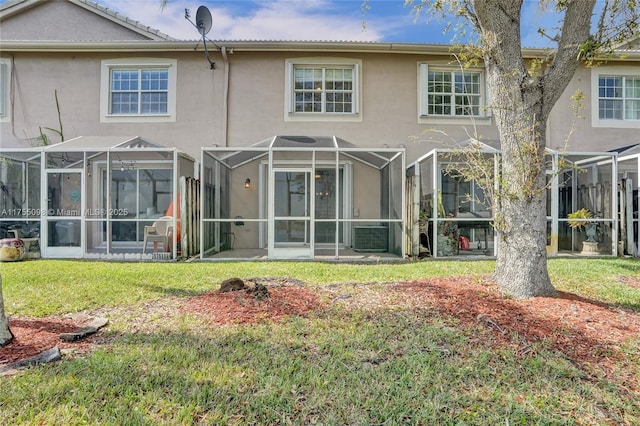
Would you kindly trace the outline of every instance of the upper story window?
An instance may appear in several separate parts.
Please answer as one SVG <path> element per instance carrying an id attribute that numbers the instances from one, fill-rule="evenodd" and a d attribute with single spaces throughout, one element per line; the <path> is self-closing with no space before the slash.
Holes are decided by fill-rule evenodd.
<path id="1" fill-rule="evenodd" d="M 306 59 L 287 60 L 288 72 L 286 84 L 286 97 L 287 101 L 285 119 L 289 121 L 303 120 L 307 121 L 350 121 L 359 120 L 359 99 L 360 95 L 359 76 L 359 62 L 345 59 L 331 59 L 310 58 Z"/>
<path id="2" fill-rule="evenodd" d="M 10 114 L 10 81 L 11 65 L 9 60 L 4 58 L 0 58 L 0 121 L 8 121 Z"/>
<path id="3" fill-rule="evenodd" d="M 599 118 L 611 120 L 640 120 L 640 77 L 614 76 L 600 76 L 598 89 L 599 107 Z"/>
<path id="4" fill-rule="evenodd" d="M 168 110 L 168 68 L 152 68 L 150 69 L 111 69 L 111 78 L 110 114 L 128 115 L 161 114 L 166 114 Z"/>
<path id="5" fill-rule="evenodd" d="M 294 83 L 295 113 L 353 113 L 354 78 L 353 73 L 353 67 L 341 68 L 318 67 L 312 66 L 294 66 Z"/>
<path id="6" fill-rule="evenodd" d="M 419 113 L 422 118 L 443 118 L 449 120 L 457 118 L 467 120 L 471 117 L 478 118 L 486 118 L 486 93 L 483 70 L 463 70 L 429 65 L 424 63 L 419 65 L 420 69 L 420 100 Z"/>
<path id="7" fill-rule="evenodd" d="M 102 66 L 101 101 L 101 122 L 124 122 L 128 121 L 141 122 L 175 121 L 176 75 L 176 60 L 132 59 L 121 60 L 103 61 Z"/>
<path id="8" fill-rule="evenodd" d="M 637 67 L 605 66 L 591 69 L 592 113 L 592 127 L 607 127 L 640 129 L 640 71 Z"/>

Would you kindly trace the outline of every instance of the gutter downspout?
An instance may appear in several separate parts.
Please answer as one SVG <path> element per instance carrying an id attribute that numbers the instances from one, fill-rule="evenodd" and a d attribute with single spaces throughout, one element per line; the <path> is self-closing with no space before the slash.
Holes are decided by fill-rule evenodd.
<path id="1" fill-rule="evenodd" d="M 228 145 L 228 101 L 229 87 L 230 63 L 227 55 L 227 51 L 225 46 L 221 46 L 221 52 L 224 63 L 224 70 L 223 93 L 223 109 L 222 113 L 223 117 L 222 126 L 222 146 L 227 147 Z M 232 49 L 229 53 L 233 53 Z"/>

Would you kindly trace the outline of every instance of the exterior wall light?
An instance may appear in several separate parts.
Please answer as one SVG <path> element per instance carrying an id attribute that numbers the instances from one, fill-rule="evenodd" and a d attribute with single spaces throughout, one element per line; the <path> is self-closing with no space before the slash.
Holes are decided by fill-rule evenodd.
<path id="1" fill-rule="evenodd" d="M 245 181 L 244 186 L 246 189 L 250 189 L 251 187 L 251 181 L 248 177 Z"/>

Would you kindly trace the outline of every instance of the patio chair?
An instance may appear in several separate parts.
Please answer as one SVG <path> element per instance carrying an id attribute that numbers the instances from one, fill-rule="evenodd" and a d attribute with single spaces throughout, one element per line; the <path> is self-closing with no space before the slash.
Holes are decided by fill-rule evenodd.
<path id="1" fill-rule="evenodd" d="M 173 218 L 170 216 L 164 216 L 160 218 L 150 226 L 148 225 L 144 227 L 144 232 L 143 253 L 146 253 L 147 244 L 152 241 L 154 246 L 153 253 L 157 252 L 158 248 L 158 243 L 162 243 L 162 247 L 163 251 L 167 252 L 171 251 L 173 228 L 171 224 Z"/>

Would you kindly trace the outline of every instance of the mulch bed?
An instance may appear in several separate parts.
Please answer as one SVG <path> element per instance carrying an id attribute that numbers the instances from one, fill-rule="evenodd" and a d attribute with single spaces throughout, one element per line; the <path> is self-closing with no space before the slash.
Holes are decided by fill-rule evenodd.
<path id="1" fill-rule="evenodd" d="M 30 358 L 56 346 L 61 350 L 82 353 L 88 351 L 92 344 L 92 337 L 74 342 L 66 342 L 60 338 L 60 334 L 74 332 L 83 327 L 90 321 L 90 317 L 83 315 L 77 316 L 55 316 L 37 319 L 12 317 L 9 321 L 9 325 L 14 337 L 12 341 L 0 349 L 0 368 L 4 365 Z"/>
<path id="2" fill-rule="evenodd" d="M 241 291 L 222 293 L 215 291 L 181 300 L 178 312 L 197 315 L 211 326 L 223 326 L 281 320 L 288 316 L 303 316 L 326 309 L 329 303 L 343 303 L 346 307 L 383 309 L 391 305 L 414 309 L 426 318 L 436 313 L 442 318 L 450 318 L 459 327 L 473 330 L 472 338 L 483 344 L 498 347 L 510 347 L 518 354 L 524 356 L 532 350 L 532 343 L 544 341 L 553 349 L 560 351 L 576 364 L 597 366 L 606 372 L 623 362 L 619 347 L 630 339 L 637 339 L 640 334 L 640 314 L 568 293 L 561 293 L 559 298 L 539 298 L 524 300 L 504 298 L 494 282 L 476 277 L 437 277 L 408 282 L 387 283 L 388 291 L 374 290 L 372 285 L 353 284 L 353 292 L 348 295 L 348 284 L 314 288 L 306 287 L 302 283 L 285 279 L 261 279 L 260 283 L 267 287 L 270 297 L 264 300 L 256 300 L 249 292 Z M 75 330 L 84 325 L 82 318 L 50 317 L 42 319 L 10 318 L 10 327 L 15 336 L 14 341 L 0 350 L 0 365 L 29 357 L 56 346 L 84 351 L 91 347 L 93 338 L 71 343 L 61 341 L 58 334 Z M 619 281 L 638 289 L 640 280 L 627 277 Z M 636 378 L 629 376 L 626 385 L 635 391 L 640 391 Z M 145 304 L 145 310 L 153 310 L 153 304 Z M 331 299 L 332 291 L 336 297 Z"/>

